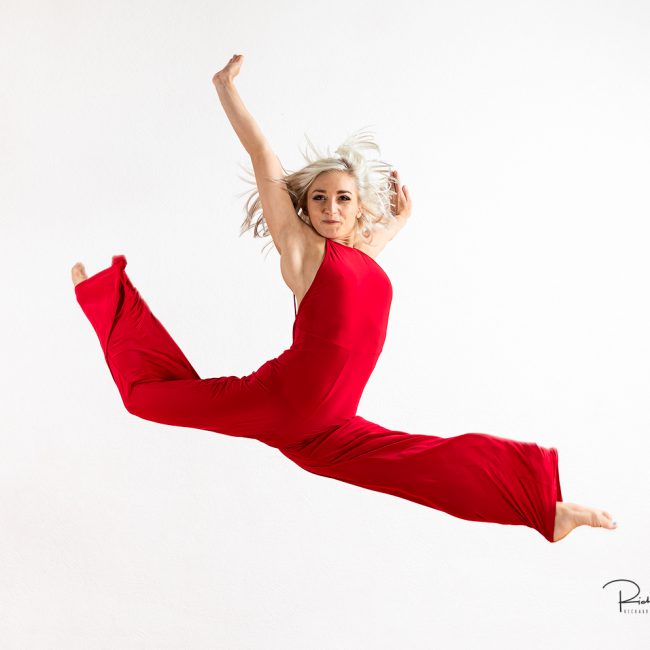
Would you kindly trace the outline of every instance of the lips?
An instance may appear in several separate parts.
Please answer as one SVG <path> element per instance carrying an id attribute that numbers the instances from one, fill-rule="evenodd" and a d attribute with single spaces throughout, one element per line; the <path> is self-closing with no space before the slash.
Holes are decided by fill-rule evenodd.
<path id="1" fill-rule="evenodd" d="M 324 220 L 325 223 L 339 223 L 338 221 L 334 220 Z"/>

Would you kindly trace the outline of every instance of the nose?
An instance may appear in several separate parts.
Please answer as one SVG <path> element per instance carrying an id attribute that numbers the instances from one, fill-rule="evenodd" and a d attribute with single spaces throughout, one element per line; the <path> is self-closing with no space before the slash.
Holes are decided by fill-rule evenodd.
<path id="1" fill-rule="evenodd" d="M 336 211 L 336 199 L 331 199 L 326 205 L 325 209 L 325 213 L 331 215 L 335 213 Z"/>

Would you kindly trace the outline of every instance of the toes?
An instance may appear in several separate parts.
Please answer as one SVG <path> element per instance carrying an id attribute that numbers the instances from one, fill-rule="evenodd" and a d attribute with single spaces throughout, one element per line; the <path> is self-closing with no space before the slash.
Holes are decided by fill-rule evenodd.
<path id="1" fill-rule="evenodd" d="M 71 268 L 71 275 L 73 282 L 75 286 L 87 278 L 87 274 L 86 274 L 84 265 L 80 261 Z"/>
<path id="2" fill-rule="evenodd" d="M 605 511 L 601 511 L 604 518 L 604 526 L 611 529 L 612 528 L 616 528 L 617 526 L 617 522 L 613 521 L 613 517 L 612 516 L 609 512 Z"/>

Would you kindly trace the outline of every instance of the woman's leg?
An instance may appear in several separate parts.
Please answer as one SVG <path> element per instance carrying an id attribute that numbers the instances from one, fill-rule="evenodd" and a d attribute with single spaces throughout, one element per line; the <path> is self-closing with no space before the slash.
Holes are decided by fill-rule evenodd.
<path id="1" fill-rule="evenodd" d="M 277 402 L 269 389 L 257 380 L 254 373 L 244 377 L 229 376 L 201 379 L 184 354 L 163 326 L 153 314 L 124 271 L 126 257 L 119 255 L 113 257 L 112 265 L 74 286 L 77 300 L 97 333 L 108 366 L 127 410 L 131 413 L 144 419 L 164 424 L 202 429 L 230 435 L 254 438 L 273 446 L 282 445 L 281 427 L 277 425 L 281 417 Z"/>
<path id="2" fill-rule="evenodd" d="M 340 428 L 312 439 L 304 445 L 279 450 L 301 467 L 313 473 L 410 500 L 467 520 L 530 526 L 553 543 L 556 503 L 562 501 L 556 449 L 480 433 L 469 433 L 447 438 L 389 430 L 356 415 Z"/>

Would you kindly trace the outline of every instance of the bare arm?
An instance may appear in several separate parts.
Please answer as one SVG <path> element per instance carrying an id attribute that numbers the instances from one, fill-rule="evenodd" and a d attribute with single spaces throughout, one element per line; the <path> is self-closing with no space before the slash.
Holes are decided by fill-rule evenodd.
<path id="1" fill-rule="evenodd" d="M 373 232 L 372 241 L 368 242 L 365 241 L 358 247 L 364 252 L 374 258 L 383 250 L 388 242 L 392 240 L 405 224 L 405 221 L 393 220 L 385 227 L 379 228 Z"/>
<path id="2" fill-rule="evenodd" d="M 242 55 L 234 55 L 225 67 L 213 76 L 212 80 L 223 108 L 240 141 L 251 157 L 268 147 L 268 143 L 259 126 L 244 104 L 234 84 L 234 79 L 241 67 Z"/>
<path id="3" fill-rule="evenodd" d="M 298 217 L 289 194 L 283 186 L 270 180 L 284 177 L 282 165 L 251 114 L 246 108 L 234 84 L 234 77 L 238 74 L 243 59 L 242 55 L 234 55 L 223 69 L 213 76 L 213 82 L 224 110 L 240 141 L 250 156 L 265 220 L 276 247 L 280 253 L 289 237 L 300 231 L 301 226 L 305 227 Z"/>
<path id="4" fill-rule="evenodd" d="M 375 258 L 386 245 L 404 226 L 407 222 L 412 212 L 412 200 L 410 191 L 406 186 L 401 184 L 398 171 L 394 169 L 391 173 L 391 188 L 394 193 L 391 199 L 391 212 L 394 217 L 387 226 L 376 230 L 373 234 L 372 242 L 364 242 L 362 245 L 362 250 Z"/>

